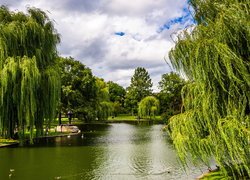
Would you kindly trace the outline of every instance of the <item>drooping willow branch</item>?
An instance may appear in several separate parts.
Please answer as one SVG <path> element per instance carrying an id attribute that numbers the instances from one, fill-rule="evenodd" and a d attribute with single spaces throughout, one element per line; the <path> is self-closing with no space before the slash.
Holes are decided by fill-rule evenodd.
<path id="1" fill-rule="evenodd" d="M 188 84 L 183 90 L 183 103 L 185 108 L 185 112 L 172 118 L 170 124 L 173 141 L 181 159 L 185 164 L 188 153 L 191 153 L 194 160 L 200 159 L 207 164 L 210 158 L 214 157 L 217 162 L 221 167 L 225 174 L 230 173 L 237 175 L 245 175 L 250 176 L 250 147 L 249 143 L 250 133 L 250 58 L 250 2 L 245 0 L 224 0 L 220 1 L 204 0 L 191 0 L 190 2 L 195 11 L 195 19 L 198 23 L 191 33 L 187 31 L 182 32 L 175 47 L 169 54 L 173 67 L 178 70 L 185 72 L 186 75 L 193 83 Z"/>
<path id="2" fill-rule="evenodd" d="M 33 138 L 33 129 L 36 128 L 37 135 L 41 135 L 43 132 L 43 125 L 45 121 L 48 124 L 55 116 L 55 111 L 60 91 L 60 78 L 57 70 L 56 61 L 57 56 L 56 45 L 59 41 L 59 36 L 53 26 L 52 22 L 42 10 L 34 8 L 28 9 L 28 15 L 21 12 L 14 13 L 2 6 L 0 9 L 0 93 L 1 100 L 0 105 L 0 135 L 8 138 L 14 136 L 14 132 L 18 131 L 20 138 L 24 136 L 25 129 L 30 131 L 30 138 Z"/>
<path id="3" fill-rule="evenodd" d="M 153 96 L 148 96 L 144 98 L 139 102 L 138 109 L 138 113 L 140 117 L 147 118 L 151 119 L 151 117 L 155 118 L 155 115 L 156 117 L 158 110 L 159 112 L 159 100 L 157 99 Z"/>

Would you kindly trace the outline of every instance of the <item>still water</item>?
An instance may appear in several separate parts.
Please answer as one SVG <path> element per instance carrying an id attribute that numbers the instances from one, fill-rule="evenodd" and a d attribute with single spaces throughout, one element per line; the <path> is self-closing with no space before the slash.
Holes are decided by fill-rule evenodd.
<path id="1" fill-rule="evenodd" d="M 161 131 L 162 125 L 141 126 L 125 124 L 112 124 L 109 126 L 98 130 L 94 129 L 84 133 L 84 137 L 80 135 L 78 136 L 50 138 L 37 142 L 34 146 L 13 148 L 4 148 L 0 149 L 0 180 L 6 180 L 10 179 L 21 180 L 46 180 L 59 179 L 76 180 L 80 179 L 87 180 L 130 180 L 137 179 L 142 180 L 146 179 L 151 180 L 194 179 L 202 173 L 200 170 L 192 166 L 188 168 L 187 173 L 183 171 L 182 167 L 179 163 L 175 152 L 165 133 Z"/>

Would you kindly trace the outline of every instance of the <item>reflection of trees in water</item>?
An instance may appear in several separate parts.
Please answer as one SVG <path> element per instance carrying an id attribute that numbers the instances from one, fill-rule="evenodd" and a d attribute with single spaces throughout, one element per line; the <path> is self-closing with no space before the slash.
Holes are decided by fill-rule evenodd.
<path id="1" fill-rule="evenodd" d="M 47 141 L 52 144 L 41 143 L 39 148 L 35 147 L 31 148 L 15 148 L 11 154 L 5 152 L 0 149 L 0 158 L 4 166 L 15 167 L 16 173 L 22 171 L 23 174 L 22 179 L 36 178 L 37 179 L 47 179 L 51 177 L 57 177 L 63 179 L 158 179 L 170 179 L 174 177 L 179 177 L 176 179 L 186 179 L 186 175 L 182 170 L 175 157 L 176 157 L 171 145 L 166 140 L 161 131 L 162 125 L 145 126 L 131 125 L 130 124 L 114 124 L 110 127 L 104 130 L 97 131 L 93 130 L 85 134 L 83 139 L 79 136 L 52 138 L 48 138 Z M 25 171 L 23 166 L 18 166 L 22 162 L 26 162 Z M 5 179 L 2 174 L 0 174 L 0 179 Z M 36 172 L 30 175 L 29 172 Z M 20 177 L 17 173 L 16 176 L 18 178 Z M 39 167 L 39 171 L 35 170 Z"/>

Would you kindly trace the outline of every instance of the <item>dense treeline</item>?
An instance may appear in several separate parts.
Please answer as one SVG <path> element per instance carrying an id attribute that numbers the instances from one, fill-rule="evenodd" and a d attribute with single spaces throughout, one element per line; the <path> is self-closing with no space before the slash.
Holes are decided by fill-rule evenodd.
<path id="1" fill-rule="evenodd" d="M 174 114 L 180 113 L 181 109 L 181 89 L 185 81 L 177 74 L 172 72 L 169 74 L 164 74 L 159 84 L 161 91 L 155 95 L 152 91 L 152 84 L 150 76 L 146 69 L 142 67 L 136 68 L 134 74 L 131 78 L 131 83 L 129 87 L 125 89 L 118 84 L 111 81 L 105 82 L 103 79 L 93 76 L 90 69 L 86 67 L 82 63 L 71 58 L 60 58 L 59 62 L 61 70 L 61 79 L 62 83 L 61 92 L 61 101 L 59 115 L 61 115 L 60 112 L 66 115 L 68 111 L 72 111 L 77 118 L 87 122 L 95 120 L 103 121 L 108 119 L 108 116 L 117 116 L 120 114 L 128 114 L 132 116 L 138 116 L 138 118 L 146 117 L 150 119 L 158 114 L 163 114 L 165 121 Z M 149 103 L 150 96 L 158 102 L 150 108 L 152 108 L 148 113 L 141 113 L 149 110 L 143 109 L 143 107 L 148 108 L 142 104 Z"/>
<path id="2" fill-rule="evenodd" d="M 180 94 L 180 85 L 174 84 L 182 82 L 177 74 L 170 73 L 172 80 L 168 80 L 164 74 L 160 83 L 161 91 L 159 94 L 153 93 L 152 88 L 153 84 L 149 74 L 145 68 L 141 67 L 136 68 L 132 77 L 130 85 L 126 89 L 116 83 L 111 81 L 107 82 L 103 79 L 94 76 L 90 68 L 86 67 L 82 62 L 78 61 L 71 57 L 66 58 L 58 56 L 56 46 L 60 40 L 59 35 L 55 30 L 52 22 L 42 10 L 34 8 L 29 8 L 27 14 L 20 12 L 11 12 L 5 7 L 0 7 L 0 95 L 1 99 L 0 104 L 0 136 L 6 138 L 13 138 L 16 133 L 21 140 L 28 131 L 32 140 L 34 131 L 38 137 L 44 134 L 44 130 L 49 131 L 51 122 L 57 118 L 60 125 L 62 122 L 62 118 L 68 114 L 72 115 L 82 122 L 105 121 L 110 116 L 116 116 L 120 114 L 128 114 L 142 118 L 152 119 L 159 113 L 165 113 L 169 111 L 180 112 L 181 107 Z M 178 82 L 174 80 L 176 78 Z"/>

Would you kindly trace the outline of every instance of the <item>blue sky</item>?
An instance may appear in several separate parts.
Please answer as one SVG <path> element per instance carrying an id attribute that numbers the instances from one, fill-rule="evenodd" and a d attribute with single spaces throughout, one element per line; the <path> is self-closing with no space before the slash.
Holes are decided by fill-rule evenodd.
<path id="1" fill-rule="evenodd" d="M 171 19 L 166 22 L 166 23 L 159 27 L 158 31 L 156 32 L 160 33 L 165 30 L 170 30 L 172 26 L 176 25 L 176 24 L 181 26 L 181 28 L 185 28 L 193 24 L 195 24 L 195 22 L 192 16 L 191 10 L 190 10 L 185 7 L 184 9 L 183 7 L 183 14 L 181 16 L 174 18 Z"/>
<path id="2" fill-rule="evenodd" d="M 125 0 L 57 0 L 50 1 L 44 0 L 0 0 L 0 5 L 7 5 L 12 11 L 25 11 L 27 7 L 37 7 L 47 12 L 50 18 L 54 19 L 56 29 L 61 35 L 61 43 L 58 47 L 59 54 L 66 57 L 70 56 L 82 62 L 93 70 L 94 75 L 104 78 L 106 81 L 111 80 L 125 87 L 130 84 L 130 79 L 134 72 L 134 69 L 139 66 L 144 67 L 148 70 L 153 81 L 155 91 L 157 91 L 157 86 L 162 74 L 170 72 L 170 69 L 164 60 L 164 56 L 168 61 L 168 53 L 173 46 L 174 48 L 174 43 L 171 39 L 171 34 L 195 23 L 194 22 L 188 8 L 187 2 L 183 0 L 135 0 L 131 1 Z"/>
<path id="3" fill-rule="evenodd" d="M 126 35 L 125 34 L 124 32 L 115 32 L 115 35 L 122 36 Z"/>

